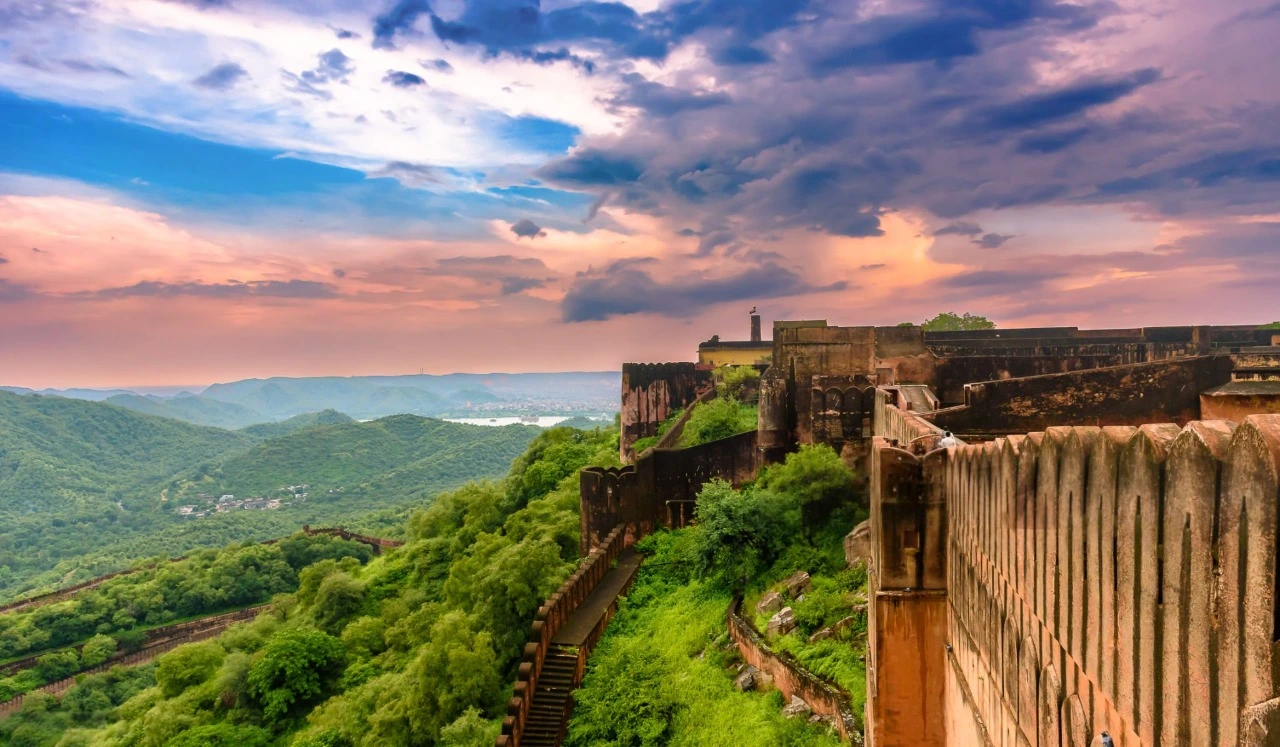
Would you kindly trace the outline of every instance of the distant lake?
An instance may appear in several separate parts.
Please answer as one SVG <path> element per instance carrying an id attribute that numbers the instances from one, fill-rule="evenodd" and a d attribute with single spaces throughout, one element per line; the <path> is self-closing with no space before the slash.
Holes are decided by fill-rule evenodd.
<path id="1" fill-rule="evenodd" d="M 523 423 L 519 417 L 496 417 L 494 418 L 443 418 L 448 422 L 486 426 L 503 426 Z M 524 424 L 535 425 L 545 428 L 550 427 L 569 419 L 569 416 L 539 416 L 536 423 L 530 422 Z"/>

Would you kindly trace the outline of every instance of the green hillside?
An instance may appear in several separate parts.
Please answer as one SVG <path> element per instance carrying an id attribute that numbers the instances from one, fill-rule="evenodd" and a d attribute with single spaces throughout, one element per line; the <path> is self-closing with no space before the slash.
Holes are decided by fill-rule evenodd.
<path id="1" fill-rule="evenodd" d="M 0 599 L 79 582 L 156 555 L 180 555 L 194 548 L 281 536 L 307 525 L 345 524 L 360 529 L 362 516 L 389 510 L 399 511 L 473 479 L 499 477 L 540 430 L 533 426 L 480 427 L 400 415 L 366 423 L 349 421 L 305 426 L 277 438 L 197 426 L 141 414 L 112 405 L 68 399 L 0 393 L 0 568 Z M 183 505 L 207 506 L 201 495 L 224 495 L 285 499 L 290 503 L 275 510 L 230 510 L 198 518 L 181 517 L 176 510 Z M 283 486 L 308 484 L 305 498 L 280 493 Z M 336 413 L 310 415 L 318 421 L 344 419 Z"/>
<path id="2" fill-rule="evenodd" d="M 245 434 L 261 438 L 272 438 L 282 436 L 304 428 L 316 425 L 328 425 L 354 422 L 352 418 L 331 408 L 319 412 L 302 414 L 277 422 L 258 423 L 239 429 Z"/>

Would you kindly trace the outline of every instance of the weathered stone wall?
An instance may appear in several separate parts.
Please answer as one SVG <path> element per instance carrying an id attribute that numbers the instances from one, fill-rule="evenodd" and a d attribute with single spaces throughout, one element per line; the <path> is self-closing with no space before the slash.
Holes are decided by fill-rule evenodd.
<path id="1" fill-rule="evenodd" d="M 1238 426 L 1223 421 L 1134 427 L 1065 427 L 932 453 L 924 464 L 925 481 L 943 485 L 950 529 L 946 552 L 948 639 L 952 657 L 947 722 L 952 743 L 1086 747 L 1105 729 L 1118 745 L 1259 745 L 1280 743 L 1280 687 L 1274 643 L 1277 637 L 1277 513 L 1280 508 L 1280 416 L 1253 416 Z"/>
<path id="2" fill-rule="evenodd" d="M 843 740 L 859 744 L 863 741 L 861 720 L 853 710 L 848 694 L 821 679 L 801 666 L 789 657 L 773 651 L 752 624 L 740 614 L 741 597 L 735 597 L 726 614 L 728 632 L 746 663 L 770 676 L 774 685 L 788 701 L 793 697 L 799 697 L 818 715 L 830 717 Z"/>
<path id="3" fill-rule="evenodd" d="M 694 501 L 703 484 L 714 478 L 724 479 L 738 485 L 753 479 L 760 463 L 756 431 L 752 431 L 689 448 L 673 449 L 653 448 L 634 464 L 618 468 L 585 468 L 580 475 L 580 513 L 582 548 L 584 553 L 596 546 L 615 525 L 624 524 L 628 545 L 661 527 L 678 528 L 692 522 Z"/>
<path id="4" fill-rule="evenodd" d="M 672 363 L 625 363 L 622 368 L 621 405 L 620 457 L 625 464 L 636 459 L 631 445 L 638 439 L 656 435 L 658 427 L 672 412 L 692 404 L 697 399 L 697 372 L 694 362 Z"/>
<path id="5" fill-rule="evenodd" d="M 1087 425 L 1131 425 L 1153 422 L 1186 423 L 1199 417 L 1200 392 L 1230 382 L 1233 363 L 1228 355 L 1211 355 L 1073 372 L 970 384 L 965 387 L 965 405 L 936 411 L 932 420 L 941 428 L 976 439 L 1036 430 L 1063 423 Z"/>

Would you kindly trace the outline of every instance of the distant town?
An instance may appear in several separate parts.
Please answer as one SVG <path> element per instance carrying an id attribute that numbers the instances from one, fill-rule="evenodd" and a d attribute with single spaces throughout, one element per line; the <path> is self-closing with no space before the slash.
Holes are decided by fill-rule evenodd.
<path id="1" fill-rule="evenodd" d="M 252 497 L 240 498 L 232 494 L 225 494 L 217 496 L 202 493 L 196 496 L 197 503 L 181 505 L 174 510 L 178 515 L 190 518 L 202 518 L 210 515 L 240 511 L 255 511 L 274 510 L 305 502 L 309 494 L 310 486 L 305 484 L 287 486 L 277 489 L 278 497 Z M 327 491 L 331 494 L 341 493 L 344 489 L 340 487 Z"/>

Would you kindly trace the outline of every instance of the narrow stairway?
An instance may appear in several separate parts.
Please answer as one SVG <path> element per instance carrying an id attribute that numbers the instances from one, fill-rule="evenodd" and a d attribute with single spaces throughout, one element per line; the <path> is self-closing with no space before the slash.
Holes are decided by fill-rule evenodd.
<path id="1" fill-rule="evenodd" d="M 564 725 L 571 692 L 574 688 L 574 679 L 578 656 L 577 646 L 553 644 L 546 657 L 531 704 L 527 722 L 520 743 L 527 747 L 555 747 L 561 743 L 561 731 Z"/>

